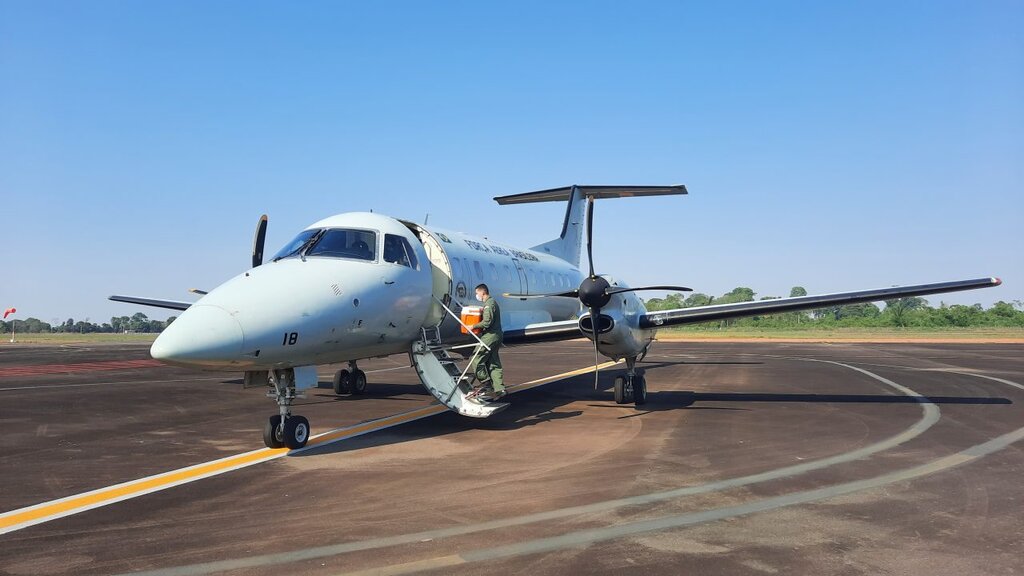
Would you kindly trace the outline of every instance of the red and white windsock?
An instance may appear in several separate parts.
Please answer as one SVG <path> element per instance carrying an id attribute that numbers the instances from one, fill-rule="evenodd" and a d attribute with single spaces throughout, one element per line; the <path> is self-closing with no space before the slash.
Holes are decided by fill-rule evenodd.
<path id="1" fill-rule="evenodd" d="M 5 320 L 8 316 L 17 312 L 16 308 L 12 307 L 7 309 L 6 309 L 4 313 L 3 317 Z"/>

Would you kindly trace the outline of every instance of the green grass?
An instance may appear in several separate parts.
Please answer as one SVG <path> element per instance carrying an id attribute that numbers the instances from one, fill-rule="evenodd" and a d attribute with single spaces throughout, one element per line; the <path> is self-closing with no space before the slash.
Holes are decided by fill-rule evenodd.
<path id="1" fill-rule="evenodd" d="M 154 333 L 125 334 L 105 333 L 88 333 L 84 334 L 74 333 L 16 333 L 16 340 L 17 344 L 81 344 L 86 343 L 90 344 L 113 343 L 152 343 L 158 335 Z M 0 346 L 10 346 L 10 332 L 0 336 Z"/>
<path id="2" fill-rule="evenodd" d="M 827 328 L 818 327 L 798 328 L 772 328 L 734 327 L 715 329 L 688 327 L 674 327 L 659 330 L 659 337 L 674 338 L 713 339 L 824 339 L 849 340 L 864 339 L 933 339 L 937 340 L 952 339 L 986 340 L 1001 339 L 1016 339 L 1024 341 L 1024 328 L 1012 327 L 940 328 L 893 328 L 875 327 L 869 328 L 849 327 Z"/>

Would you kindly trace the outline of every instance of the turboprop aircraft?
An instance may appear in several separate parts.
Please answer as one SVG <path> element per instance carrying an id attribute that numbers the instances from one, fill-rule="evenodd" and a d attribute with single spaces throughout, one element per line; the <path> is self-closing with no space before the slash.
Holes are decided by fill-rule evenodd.
<path id="1" fill-rule="evenodd" d="M 585 337 L 595 344 L 595 387 L 599 357 L 625 361 L 626 367 L 614 380 L 614 401 L 642 405 L 647 401 L 646 380 L 636 365 L 650 347 L 660 327 L 997 286 L 1001 280 L 988 278 L 648 312 L 636 292 L 646 290 L 690 291 L 682 286 L 630 287 L 621 280 L 595 271 L 592 247 L 594 206 L 597 199 L 687 194 L 685 186 L 582 186 L 578 185 L 494 198 L 501 205 L 541 202 L 566 202 L 566 211 L 559 237 L 525 250 L 486 238 L 371 213 L 343 213 L 307 226 L 266 263 L 262 262 L 268 217 L 261 217 L 255 233 L 251 268 L 210 291 L 191 290 L 201 297 L 195 303 L 111 295 L 111 300 L 185 311 L 153 342 L 151 356 L 166 363 L 211 370 L 243 371 L 245 384 L 267 386 L 279 409 L 266 423 L 263 438 L 268 447 L 302 448 L 310 436 L 310 422 L 290 409 L 301 391 L 318 385 L 316 365 L 349 363 L 334 375 L 334 393 L 363 394 L 367 387 L 366 374 L 357 367 L 358 360 L 407 353 L 424 386 L 445 406 L 465 416 L 485 418 L 508 406 L 503 403 L 479 403 L 465 398 L 470 389 L 458 359 L 485 346 L 461 321 L 462 308 L 471 304 L 475 285 L 486 282 L 501 306 L 505 345 L 561 341 Z M 585 237 L 588 270 L 579 269 Z"/>

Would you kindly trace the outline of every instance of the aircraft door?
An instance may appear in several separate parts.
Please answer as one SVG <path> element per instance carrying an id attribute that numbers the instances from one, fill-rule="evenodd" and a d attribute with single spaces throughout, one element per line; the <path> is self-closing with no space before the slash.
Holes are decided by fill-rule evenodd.
<path id="1" fill-rule="evenodd" d="M 413 231 L 423 244 L 430 264 L 432 279 L 432 295 L 446 304 L 451 301 L 451 294 L 453 282 L 453 272 L 451 264 L 440 242 L 431 234 L 423 228 L 411 222 L 402 222 Z M 423 326 L 433 326 L 444 323 L 448 318 L 442 307 L 437 301 L 432 299 L 432 307 Z"/>

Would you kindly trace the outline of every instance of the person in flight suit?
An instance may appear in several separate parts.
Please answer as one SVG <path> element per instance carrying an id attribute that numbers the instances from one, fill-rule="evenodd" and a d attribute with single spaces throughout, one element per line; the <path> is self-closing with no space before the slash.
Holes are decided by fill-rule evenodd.
<path id="1" fill-rule="evenodd" d="M 490 296 L 488 287 L 485 283 L 475 287 L 476 298 L 484 304 L 481 322 L 475 324 L 469 327 L 474 330 L 480 330 L 479 337 L 491 350 L 481 349 L 470 368 L 475 374 L 480 386 L 468 395 L 469 399 L 482 398 L 488 400 L 496 400 L 506 395 L 506 391 L 503 382 L 503 371 L 498 352 L 503 340 L 503 332 L 501 324 L 500 309 L 495 299 Z"/>

